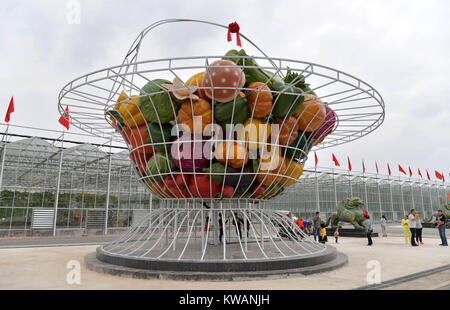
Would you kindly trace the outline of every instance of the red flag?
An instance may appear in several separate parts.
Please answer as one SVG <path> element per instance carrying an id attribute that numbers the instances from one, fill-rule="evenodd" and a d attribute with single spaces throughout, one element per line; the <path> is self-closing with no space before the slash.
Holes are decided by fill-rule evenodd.
<path id="1" fill-rule="evenodd" d="M 365 173 L 365 167 L 364 160 L 362 160 L 363 173 Z"/>
<path id="2" fill-rule="evenodd" d="M 440 180 L 444 180 L 444 178 L 443 174 L 441 174 L 437 171 L 435 169 L 435 174 L 436 178 Z"/>
<path id="3" fill-rule="evenodd" d="M 391 170 L 389 165 L 387 162 L 388 172 L 389 176 L 391 176 Z"/>
<path id="4" fill-rule="evenodd" d="M 5 118 L 5 122 L 8 123 L 9 123 L 10 119 L 10 114 L 14 112 L 14 104 L 13 95 L 12 97 L 9 104 L 7 112 Z"/>
<path id="5" fill-rule="evenodd" d="M 69 110 L 67 105 L 64 115 L 61 116 L 59 120 L 59 123 L 63 125 L 68 131 L 69 129 Z"/>
<path id="6" fill-rule="evenodd" d="M 431 180 L 430 176 L 427 170 L 426 171 L 428 180 L 432 181 Z"/>
<path id="7" fill-rule="evenodd" d="M 418 169 L 418 173 L 421 178 L 423 178 L 421 173 L 420 169 Z"/>
<path id="8" fill-rule="evenodd" d="M 314 152 L 315 158 L 315 166 L 317 167 L 318 162 L 318 158 L 316 152 Z"/>
<path id="9" fill-rule="evenodd" d="M 399 172 L 401 172 L 406 175 L 406 173 L 403 168 L 402 168 L 400 164 L 398 166 Z"/>
<path id="10" fill-rule="evenodd" d="M 334 154 L 333 152 L 332 154 L 332 161 L 334 162 L 335 166 L 339 166 L 340 168 L 340 165 L 337 159 Z"/>
<path id="11" fill-rule="evenodd" d="M 410 167 L 409 168 L 409 172 L 410 178 L 412 175 L 412 171 Z"/>
<path id="12" fill-rule="evenodd" d="M 378 166 L 376 161 L 376 167 L 377 175 L 379 172 Z"/>
<path id="13" fill-rule="evenodd" d="M 351 163 L 349 157 L 348 158 L 348 167 L 349 171 L 352 171 L 352 168 Z"/>

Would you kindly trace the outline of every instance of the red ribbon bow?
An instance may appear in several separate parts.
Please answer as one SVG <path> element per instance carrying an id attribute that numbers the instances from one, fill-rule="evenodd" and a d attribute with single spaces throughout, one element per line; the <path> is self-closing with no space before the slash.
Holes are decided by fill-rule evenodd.
<path id="1" fill-rule="evenodd" d="M 232 22 L 234 23 L 229 24 L 228 31 L 228 42 L 232 41 L 231 34 L 232 33 L 236 33 L 236 37 L 237 45 L 241 47 L 243 46 L 241 44 L 239 32 L 240 28 L 237 22 Z"/>

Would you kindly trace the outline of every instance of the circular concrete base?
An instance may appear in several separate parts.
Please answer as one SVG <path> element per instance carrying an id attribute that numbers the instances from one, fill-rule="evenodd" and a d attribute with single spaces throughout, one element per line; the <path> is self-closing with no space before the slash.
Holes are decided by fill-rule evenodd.
<path id="1" fill-rule="evenodd" d="M 113 256 L 103 252 L 99 247 L 96 253 L 91 253 L 85 256 L 85 262 L 87 269 L 106 274 L 131 278 L 150 279 L 184 280 L 193 281 L 220 281 L 249 280 L 265 278 L 282 278 L 297 275 L 305 275 L 333 270 L 343 266 L 349 261 L 345 254 L 337 252 L 335 248 L 328 245 L 326 251 L 321 253 L 290 259 L 281 259 L 262 261 L 254 261 L 232 262 L 227 263 L 221 262 L 194 262 L 145 260 L 133 258 Z"/>

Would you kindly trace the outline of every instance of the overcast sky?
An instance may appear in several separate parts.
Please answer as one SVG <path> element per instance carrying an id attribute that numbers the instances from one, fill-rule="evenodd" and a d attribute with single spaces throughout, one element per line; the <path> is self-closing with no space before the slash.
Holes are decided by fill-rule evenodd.
<path id="1" fill-rule="evenodd" d="M 160 19 L 175 18 L 188 18 L 208 20 L 224 24 L 236 21 L 240 24 L 242 32 L 252 39 L 270 56 L 302 60 L 326 65 L 357 76 L 377 89 L 384 98 L 386 106 L 386 120 L 379 129 L 360 140 L 317 152 L 320 166 L 332 166 L 332 151 L 346 168 L 347 154 L 351 158 L 354 169 L 361 170 L 361 159 L 365 159 L 367 171 L 375 171 L 374 160 L 378 161 L 381 172 L 386 173 L 386 162 L 390 162 L 394 175 L 398 175 L 397 165 L 401 164 L 406 170 L 409 165 L 417 176 L 417 168 L 426 169 L 434 175 L 435 169 L 445 173 L 449 181 L 450 169 L 450 1 L 281 1 L 133 1 L 120 1 L 80 0 L 80 24 L 69 23 L 72 1 L 51 0 L 21 1 L 2 0 L 0 26 L 1 35 L 0 114 L 2 121 L 12 94 L 15 100 L 15 112 L 12 116 L 12 124 L 62 130 L 58 122 L 57 99 L 59 91 L 66 83 L 79 76 L 106 67 L 120 64 L 136 35 L 146 26 Z M 192 31 L 187 34 L 180 29 L 172 32 L 169 39 L 163 32 L 154 35 L 154 49 L 148 54 L 165 52 L 164 43 L 170 42 L 171 53 L 178 52 L 178 56 L 205 55 L 223 53 L 235 45 L 226 41 L 226 32 L 203 38 L 201 31 Z M 190 42 L 177 45 L 178 39 L 189 38 Z M 311 156 L 306 166 L 313 166 L 315 160 Z M 211 45 L 211 50 L 205 49 L 205 42 Z"/>

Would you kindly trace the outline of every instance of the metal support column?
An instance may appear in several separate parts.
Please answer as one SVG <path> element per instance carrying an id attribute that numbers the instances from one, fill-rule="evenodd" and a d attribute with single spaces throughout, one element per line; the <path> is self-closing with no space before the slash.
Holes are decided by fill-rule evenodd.
<path id="1" fill-rule="evenodd" d="M 202 205 L 201 214 L 201 228 L 200 226 L 201 231 L 201 235 L 202 253 L 203 253 L 205 246 L 205 234 L 209 229 L 209 222 L 207 226 L 206 222 L 205 224 L 204 209 Z"/>
<path id="2" fill-rule="evenodd" d="M 57 213 L 58 209 L 58 204 L 60 188 L 62 167 L 63 155 L 63 149 L 62 146 L 60 152 L 59 167 L 57 181 L 57 185 L 55 198 L 54 209 L 53 229 L 53 236 L 56 236 Z"/>
<path id="3" fill-rule="evenodd" d="M 264 249 L 264 239 L 263 222 L 263 211 L 261 208 L 260 214 L 261 212 L 260 217 L 260 230 L 261 244 L 261 248 Z"/>
<path id="4" fill-rule="evenodd" d="M 248 232 L 248 225 L 247 227 L 248 220 L 248 216 L 247 211 L 244 210 L 243 212 L 244 224 L 244 241 L 245 251 L 248 251 L 248 236 L 247 238 Z"/>
<path id="5" fill-rule="evenodd" d="M 150 193 L 149 208 L 149 221 L 148 226 L 151 230 L 152 216 L 152 199 L 153 201 L 152 193 Z"/>
<path id="6" fill-rule="evenodd" d="M 173 238 L 173 251 L 177 250 L 176 249 L 176 244 L 177 240 L 176 240 L 178 225 L 178 212 L 176 208 L 175 213 L 175 217 L 173 225 L 172 240 Z"/>
<path id="7" fill-rule="evenodd" d="M 112 162 L 111 145 L 110 147 L 110 151 L 108 163 L 108 167 L 107 184 L 106 198 L 105 213 L 104 232 L 104 235 L 108 234 L 108 228 L 109 208 L 110 197 L 111 177 L 111 168 Z"/>

